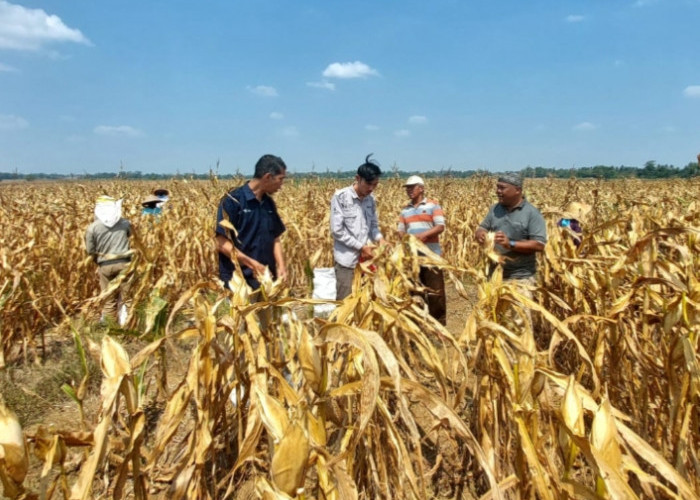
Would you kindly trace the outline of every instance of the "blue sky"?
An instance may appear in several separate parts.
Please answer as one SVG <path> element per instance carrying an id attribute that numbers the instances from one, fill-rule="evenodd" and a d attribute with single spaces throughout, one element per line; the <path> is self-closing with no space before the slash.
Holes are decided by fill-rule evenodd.
<path id="1" fill-rule="evenodd" d="M 455 169 L 517 170 L 529 166 L 565 168 L 604 165 L 643 166 L 647 160 L 683 167 L 700 153 L 700 0 L 595 0 L 587 1 L 457 0 L 345 1 L 239 0 L 198 2 L 129 0 L 0 1 L 0 171 L 74 173 L 131 170 L 162 173 L 204 173 L 218 164 L 220 173 L 251 173 L 255 161 L 264 153 L 280 154 L 292 172 L 352 170 L 372 151 L 383 168 L 416 171 Z"/>

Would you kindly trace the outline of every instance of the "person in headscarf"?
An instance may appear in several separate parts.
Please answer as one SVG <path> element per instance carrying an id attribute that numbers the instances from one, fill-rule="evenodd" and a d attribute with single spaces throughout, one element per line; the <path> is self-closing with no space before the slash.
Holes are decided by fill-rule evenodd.
<path id="1" fill-rule="evenodd" d="M 575 245 L 578 247 L 582 241 L 583 229 L 583 225 L 587 216 L 591 209 L 590 205 L 573 201 L 567 204 L 563 212 L 561 212 L 561 216 L 556 225 L 570 234 Z"/>
<path id="2" fill-rule="evenodd" d="M 130 222 L 122 217 L 122 199 L 117 200 L 108 196 L 102 196 L 97 199 L 94 212 L 96 217 L 87 229 L 85 239 L 87 252 L 98 266 L 97 270 L 101 291 L 104 292 L 114 280 L 119 278 L 129 265 L 132 253 L 129 241 L 132 231 Z M 126 322 L 128 311 L 128 282 L 122 278 L 120 286 L 106 298 L 102 313 L 102 321 L 108 319 L 117 320 L 117 307 L 120 306 L 119 322 L 122 326 Z"/>
<path id="3" fill-rule="evenodd" d="M 142 215 L 160 215 L 162 211 L 162 202 L 161 198 L 155 195 L 150 195 L 144 199 L 141 204 L 143 208 L 142 211 Z"/>

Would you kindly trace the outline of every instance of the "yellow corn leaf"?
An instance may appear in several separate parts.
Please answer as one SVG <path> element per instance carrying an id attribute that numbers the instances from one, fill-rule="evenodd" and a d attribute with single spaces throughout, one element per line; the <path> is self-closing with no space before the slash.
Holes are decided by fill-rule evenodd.
<path id="1" fill-rule="evenodd" d="M 279 443 L 275 448 L 271 464 L 271 476 L 276 487 L 291 496 L 295 495 L 297 489 L 303 486 L 305 475 L 305 471 L 310 451 L 310 447 L 309 440 L 304 430 L 299 424 L 295 422 L 289 425 L 284 435 Z"/>
<path id="2" fill-rule="evenodd" d="M 0 468 L 4 468 L 11 479 L 19 485 L 23 482 L 28 470 L 28 458 L 24 436 L 18 419 L 14 412 L 6 406 L 0 395 Z"/>
<path id="3" fill-rule="evenodd" d="M 591 431 L 590 441 L 592 449 L 596 451 L 598 455 L 604 459 L 609 466 L 616 470 L 621 469 L 622 459 L 622 455 L 618 440 L 617 428 L 615 419 L 612 415 L 611 408 L 609 401 L 606 396 L 600 406 L 594 414 Z"/>
<path id="4" fill-rule="evenodd" d="M 106 378 L 113 378 L 122 376 L 131 372 L 131 367 L 128 355 L 122 346 L 114 340 L 109 335 L 105 335 L 102 340 L 101 353 L 101 364 L 102 370 Z"/>
<path id="5" fill-rule="evenodd" d="M 309 385 L 316 394 L 320 394 L 322 370 L 321 362 L 318 350 L 312 341 L 307 329 L 303 327 L 299 342 L 297 353 L 304 376 Z"/>
<path id="6" fill-rule="evenodd" d="M 656 470 L 663 479 L 673 484 L 678 490 L 680 499 L 695 499 L 699 498 L 691 486 L 662 455 L 633 431 L 624 424 L 618 421 L 617 426 L 621 437 L 629 447 L 637 455 L 643 459 Z"/>
<path id="7" fill-rule="evenodd" d="M 359 423 L 355 430 L 355 443 L 360 439 L 374 411 L 380 386 L 379 369 L 376 357 L 371 346 L 367 341 L 365 336 L 360 329 L 330 322 L 321 329 L 320 336 L 325 342 L 351 345 L 361 351 L 364 364 L 364 373 L 362 377 L 362 385 Z"/>
<path id="8" fill-rule="evenodd" d="M 285 435 L 289 424 L 289 418 L 286 410 L 280 402 L 262 390 L 257 386 L 254 391 L 259 403 L 259 415 L 265 427 L 268 431 L 275 442 L 280 442 Z"/>
<path id="9" fill-rule="evenodd" d="M 527 426 L 520 415 L 516 415 L 514 418 L 517 425 L 520 438 L 519 443 L 525 455 L 530 473 L 530 477 L 535 487 L 536 498 L 555 500 L 553 486 L 550 481 L 555 476 L 547 473 L 538 459 L 537 452 L 528 431 Z"/>
<path id="10" fill-rule="evenodd" d="M 255 481 L 255 490 L 259 498 L 263 500 L 292 500 L 292 497 L 283 492 L 276 489 L 262 476 L 256 476 Z"/>
<path id="11" fill-rule="evenodd" d="M 583 417 L 583 406 L 582 399 L 579 393 L 578 386 L 573 375 L 569 376 L 569 382 L 565 393 L 564 400 L 561 410 L 564 422 L 573 434 L 583 438 L 585 431 Z"/>

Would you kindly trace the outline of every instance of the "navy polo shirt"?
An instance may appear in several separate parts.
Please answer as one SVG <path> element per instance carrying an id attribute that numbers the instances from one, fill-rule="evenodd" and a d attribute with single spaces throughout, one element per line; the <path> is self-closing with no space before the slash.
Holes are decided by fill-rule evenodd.
<path id="1" fill-rule="evenodd" d="M 247 183 L 227 193 L 220 201 L 217 212 L 216 234 L 221 235 L 232 241 L 235 247 L 248 256 L 269 267 L 272 274 L 276 278 L 276 263 L 273 252 L 275 239 L 281 235 L 286 229 L 277 211 L 276 206 L 272 198 L 266 194 L 259 202 Z M 226 283 L 232 278 L 235 267 L 230 258 L 219 252 L 219 278 Z M 241 265 L 245 279 L 251 288 L 256 289 L 260 287 L 260 283 L 255 279 L 252 269 Z M 227 220 L 235 227 L 237 233 L 220 225 L 221 220 Z"/>

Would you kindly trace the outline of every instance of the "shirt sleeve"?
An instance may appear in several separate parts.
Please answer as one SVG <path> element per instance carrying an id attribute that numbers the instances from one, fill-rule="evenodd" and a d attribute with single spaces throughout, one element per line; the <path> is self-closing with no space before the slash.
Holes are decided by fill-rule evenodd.
<path id="1" fill-rule="evenodd" d="M 285 232 L 286 228 L 277 210 L 276 204 L 271 199 L 274 209 L 273 226 L 272 231 L 274 238 L 278 238 L 280 236 Z"/>
<path id="2" fill-rule="evenodd" d="M 444 213 L 442 207 L 437 203 L 435 203 L 433 209 L 432 213 L 433 223 L 435 226 L 440 225 L 445 226 L 445 222 Z"/>
<path id="3" fill-rule="evenodd" d="M 480 224 L 480 227 L 487 230 L 487 231 L 491 231 L 493 228 L 493 208 L 490 208 L 486 216 Z"/>
<path id="4" fill-rule="evenodd" d="M 331 215 L 330 217 L 331 233 L 335 240 L 349 247 L 357 250 L 361 250 L 364 244 L 352 235 L 346 228 L 342 210 L 338 198 L 338 194 L 335 194 L 331 200 Z"/>
<path id="5" fill-rule="evenodd" d="M 545 243 L 547 242 L 546 223 L 543 217 L 539 211 L 534 210 L 531 215 L 528 222 L 528 227 L 529 239 Z"/>
<path id="6" fill-rule="evenodd" d="M 223 227 L 221 223 L 224 219 L 230 223 L 235 227 L 235 222 L 238 218 L 238 214 L 240 210 L 240 203 L 228 192 L 220 201 L 217 211 L 217 217 L 215 231 L 215 235 L 220 235 L 230 240 L 235 244 L 237 241 L 235 234 L 231 229 Z"/>

